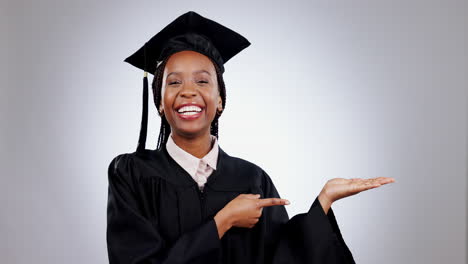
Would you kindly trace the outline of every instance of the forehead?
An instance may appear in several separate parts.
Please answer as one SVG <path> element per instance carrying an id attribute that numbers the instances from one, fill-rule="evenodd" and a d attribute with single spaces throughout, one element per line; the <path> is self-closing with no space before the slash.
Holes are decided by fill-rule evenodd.
<path id="1" fill-rule="evenodd" d="M 165 74 L 174 71 L 180 72 L 189 71 L 191 72 L 194 71 L 204 70 L 215 73 L 215 69 L 213 63 L 210 58 L 203 54 L 194 51 L 186 50 L 172 54 L 169 58 L 166 64 L 165 69 Z"/>

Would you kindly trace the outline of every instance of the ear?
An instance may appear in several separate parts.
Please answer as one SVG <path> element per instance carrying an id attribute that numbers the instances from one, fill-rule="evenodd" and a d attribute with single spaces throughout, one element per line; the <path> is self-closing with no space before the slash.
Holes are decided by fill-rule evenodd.
<path id="1" fill-rule="evenodd" d="M 220 111 L 224 110 L 222 108 L 222 100 L 221 96 L 218 95 L 218 106 L 217 107 L 219 111 Z"/>
<path id="2" fill-rule="evenodd" d="M 158 109 L 159 114 L 162 115 L 163 115 L 164 111 L 164 107 L 162 103 L 161 103 Z"/>

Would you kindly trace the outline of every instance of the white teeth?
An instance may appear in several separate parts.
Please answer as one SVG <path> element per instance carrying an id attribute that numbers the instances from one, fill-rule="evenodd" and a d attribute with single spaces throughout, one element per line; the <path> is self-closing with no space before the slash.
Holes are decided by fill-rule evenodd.
<path id="1" fill-rule="evenodd" d="M 196 106 L 185 106 L 181 108 L 177 111 L 180 113 L 187 112 L 200 112 L 203 110 L 200 107 Z"/>
<path id="2" fill-rule="evenodd" d="M 187 116 L 191 116 L 196 114 L 199 112 L 185 112 L 183 113 L 182 114 L 182 115 Z"/>

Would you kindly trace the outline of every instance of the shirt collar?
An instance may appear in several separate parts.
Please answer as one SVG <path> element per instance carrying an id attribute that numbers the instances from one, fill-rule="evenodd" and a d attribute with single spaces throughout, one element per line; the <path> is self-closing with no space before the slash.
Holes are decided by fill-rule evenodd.
<path id="1" fill-rule="evenodd" d="M 207 164 L 213 169 L 216 170 L 218 155 L 219 151 L 217 137 L 210 135 L 212 141 L 214 141 L 212 149 L 201 159 L 198 158 L 187 152 L 175 144 L 174 140 L 172 138 L 172 131 L 169 136 L 168 140 L 166 144 L 166 148 L 170 156 L 185 170 L 193 177 L 196 173 L 200 162 L 202 160 Z"/>

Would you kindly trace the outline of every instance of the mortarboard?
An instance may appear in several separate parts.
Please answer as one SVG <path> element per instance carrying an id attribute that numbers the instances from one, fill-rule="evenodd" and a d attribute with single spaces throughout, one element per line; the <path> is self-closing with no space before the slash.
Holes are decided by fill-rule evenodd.
<path id="1" fill-rule="evenodd" d="M 206 18 L 193 11 L 190 11 L 177 18 L 165 27 L 148 41 L 138 50 L 124 61 L 144 71 L 143 86 L 143 103 L 141 127 L 138 143 L 137 152 L 141 152 L 145 150 L 145 146 L 147 133 L 148 109 L 148 85 L 147 72 L 153 74 L 161 63 L 171 55 L 182 50 L 192 50 L 204 54 L 213 60 L 219 67 L 222 74 L 224 71 L 224 63 L 251 44 L 246 38 L 232 30 L 212 20 Z"/>

